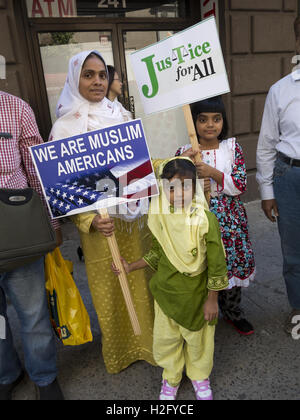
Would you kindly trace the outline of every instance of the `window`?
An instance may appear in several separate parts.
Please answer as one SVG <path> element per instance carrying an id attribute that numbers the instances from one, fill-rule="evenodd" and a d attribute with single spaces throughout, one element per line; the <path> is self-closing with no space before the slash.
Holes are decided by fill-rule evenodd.
<path id="1" fill-rule="evenodd" d="M 72 56 L 82 51 L 89 50 L 99 50 L 107 64 L 114 65 L 112 43 L 110 30 L 103 32 L 59 32 L 39 33 L 39 42 L 45 81 L 47 92 L 52 124 L 56 119 L 56 106 L 61 92 L 67 77 L 69 61 Z"/>

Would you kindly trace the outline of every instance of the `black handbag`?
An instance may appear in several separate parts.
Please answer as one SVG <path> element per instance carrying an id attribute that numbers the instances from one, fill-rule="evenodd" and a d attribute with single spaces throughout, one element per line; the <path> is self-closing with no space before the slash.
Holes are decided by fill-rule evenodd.
<path id="1" fill-rule="evenodd" d="M 56 245 L 56 236 L 51 224 L 47 211 L 43 204 L 41 199 L 36 191 L 30 188 L 18 190 L 10 189 L 0 189 L 0 273 L 8 272 L 27 264 L 31 263 L 55 249 Z"/>

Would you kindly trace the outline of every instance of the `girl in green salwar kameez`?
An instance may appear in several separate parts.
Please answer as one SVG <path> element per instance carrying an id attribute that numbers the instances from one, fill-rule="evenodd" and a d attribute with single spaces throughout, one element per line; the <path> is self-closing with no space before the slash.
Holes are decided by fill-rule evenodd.
<path id="1" fill-rule="evenodd" d="M 148 225 L 152 234 L 152 248 L 143 258 L 130 264 L 122 259 L 124 267 L 127 273 L 150 266 L 155 272 L 150 282 L 150 289 L 155 301 L 155 315 L 153 352 L 156 363 L 164 369 L 160 400 L 175 400 L 185 365 L 187 375 L 191 380 L 198 400 L 213 400 L 209 378 L 213 365 L 215 327 L 218 315 L 218 291 L 228 288 L 227 269 L 218 221 L 214 215 L 210 213 L 201 188 L 196 179 L 196 168 L 189 158 L 175 158 L 164 162 L 159 169 L 160 196 L 152 198 L 149 212 Z M 117 269 L 113 266 L 114 273 L 118 273 Z"/>

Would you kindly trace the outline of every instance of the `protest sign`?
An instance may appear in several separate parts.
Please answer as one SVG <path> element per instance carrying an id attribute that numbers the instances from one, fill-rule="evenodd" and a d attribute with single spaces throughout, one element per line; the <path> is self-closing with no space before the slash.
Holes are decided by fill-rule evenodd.
<path id="1" fill-rule="evenodd" d="M 137 203 L 138 199 L 158 195 L 158 188 L 149 153 L 141 120 L 134 120 L 122 124 L 31 147 L 30 151 L 53 219 L 94 210 L 98 210 L 103 218 L 109 218 L 107 208 L 125 203 Z M 111 237 L 107 238 L 113 261 L 120 271 L 119 280 L 134 333 L 140 335 L 141 331 L 131 295 L 124 268 L 122 264 L 116 239 L 114 233 Z M 127 205 L 123 210 L 127 211 Z"/>
<path id="2" fill-rule="evenodd" d="M 149 114 L 163 111 L 229 92 L 230 90 L 215 18 L 212 17 L 164 40 L 133 53 L 130 56 L 145 113 Z"/>
<path id="3" fill-rule="evenodd" d="M 46 197 L 49 209 L 53 219 L 99 209 L 106 208 L 129 202 L 135 202 L 141 198 L 153 196 L 158 194 L 158 188 L 149 153 L 141 120 L 134 120 L 122 124 L 68 138 L 31 147 L 30 151 Z"/>

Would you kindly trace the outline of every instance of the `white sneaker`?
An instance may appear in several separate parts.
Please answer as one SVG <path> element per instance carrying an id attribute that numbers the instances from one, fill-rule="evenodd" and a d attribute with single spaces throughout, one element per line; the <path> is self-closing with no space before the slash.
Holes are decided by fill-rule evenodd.
<path id="1" fill-rule="evenodd" d="M 162 387 L 160 393 L 159 400 L 176 400 L 177 390 L 178 392 L 179 384 L 177 387 L 173 387 L 168 384 L 167 380 L 163 380 L 162 383 Z"/>
<path id="2" fill-rule="evenodd" d="M 213 396 L 211 388 L 209 379 L 208 379 L 204 381 L 200 381 L 192 380 L 192 382 L 196 395 L 197 400 L 213 400 Z"/>

